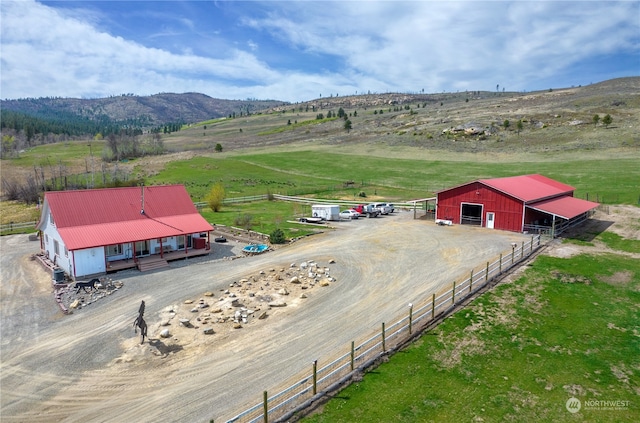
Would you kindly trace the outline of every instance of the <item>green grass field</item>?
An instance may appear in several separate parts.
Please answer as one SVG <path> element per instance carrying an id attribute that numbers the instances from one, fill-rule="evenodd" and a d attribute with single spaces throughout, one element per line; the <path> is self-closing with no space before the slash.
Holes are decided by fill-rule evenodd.
<path id="1" fill-rule="evenodd" d="M 306 418 L 305 422 L 480 422 L 514 421 L 525 422 L 593 421 L 602 422 L 638 422 L 640 418 L 640 323 L 638 318 L 640 299 L 640 262 L 614 254 L 582 255 L 567 259 L 540 256 L 516 282 L 501 285 L 478 299 L 406 349 L 392 356 L 389 361 L 365 375 L 364 379 L 341 391 L 325 405 L 322 413 Z M 572 396 L 582 401 L 582 409 L 574 415 L 567 410 L 566 403 Z M 597 401 L 617 401 L 618 409 L 607 409 Z"/>
<path id="2" fill-rule="evenodd" d="M 223 182 L 228 197 L 234 197 L 272 193 L 291 195 L 314 195 L 338 198 L 354 198 L 361 191 L 372 197 L 378 197 L 398 201 L 429 196 L 439 190 L 477 179 L 509 176 L 531 173 L 539 173 L 576 187 L 576 196 L 606 203 L 627 204 L 637 204 L 640 199 L 640 169 L 637 158 L 609 160 L 579 159 L 572 161 L 524 162 L 520 161 L 491 163 L 475 161 L 415 160 L 312 151 L 236 155 L 224 158 L 200 157 L 189 160 L 168 163 L 165 169 L 148 179 L 147 184 L 184 183 L 196 202 L 203 199 L 215 182 Z M 353 181 L 354 185 L 348 189 L 343 186 L 346 181 Z"/>

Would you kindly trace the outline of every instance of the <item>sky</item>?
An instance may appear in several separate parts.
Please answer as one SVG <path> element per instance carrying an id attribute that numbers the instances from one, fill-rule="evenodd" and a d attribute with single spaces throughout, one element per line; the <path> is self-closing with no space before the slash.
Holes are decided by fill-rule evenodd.
<path id="1" fill-rule="evenodd" d="M 126 94 L 143 95 L 196 92 L 223 99 L 254 99 L 299 102 L 323 97 L 385 92 L 432 93 L 482 90 L 531 91 L 585 85 L 619 77 L 640 76 L 640 1 L 313 1 L 68 1 L 1 0 L 0 5 L 0 99 L 51 97 L 96 98 Z"/>

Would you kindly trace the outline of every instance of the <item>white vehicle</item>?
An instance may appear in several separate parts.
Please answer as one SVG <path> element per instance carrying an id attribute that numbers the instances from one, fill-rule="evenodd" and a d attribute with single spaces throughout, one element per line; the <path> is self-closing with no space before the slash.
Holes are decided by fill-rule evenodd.
<path id="1" fill-rule="evenodd" d="M 358 219 L 360 216 L 360 214 L 356 211 L 352 209 L 348 209 L 341 212 L 340 213 L 340 218 L 345 219 Z"/>
<path id="2" fill-rule="evenodd" d="M 386 207 L 390 208 L 390 213 L 393 213 L 395 210 L 395 208 L 393 204 L 391 203 L 383 203 L 383 205 L 388 206 Z"/>
<path id="3" fill-rule="evenodd" d="M 340 209 L 339 205 L 312 205 L 312 217 L 316 218 L 320 218 L 327 221 L 335 221 L 340 220 Z"/>
<path id="4" fill-rule="evenodd" d="M 380 212 L 380 214 L 386 215 L 393 212 L 393 207 L 388 205 L 388 203 L 375 203 L 371 204 L 372 207 Z"/>

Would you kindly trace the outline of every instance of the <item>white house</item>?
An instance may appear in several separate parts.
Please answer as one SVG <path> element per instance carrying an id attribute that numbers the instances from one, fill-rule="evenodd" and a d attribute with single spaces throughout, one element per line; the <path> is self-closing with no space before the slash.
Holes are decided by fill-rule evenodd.
<path id="1" fill-rule="evenodd" d="M 199 214 L 183 185 L 136 187 L 46 192 L 39 222 L 36 227 L 40 232 L 42 254 L 72 279 L 128 268 L 137 267 L 141 270 L 166 266 L 168 261 L 198 255 L 208 254 L 210 250 L 210 233 L 214 228 Z"/>

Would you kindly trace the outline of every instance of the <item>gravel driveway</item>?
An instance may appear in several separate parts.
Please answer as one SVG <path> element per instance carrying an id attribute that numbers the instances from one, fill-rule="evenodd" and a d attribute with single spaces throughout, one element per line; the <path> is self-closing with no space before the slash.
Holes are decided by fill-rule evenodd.
<path id="1" fill-rule="evenodd" d="M 51 275 L 29 258 L 40 246 L 23 235 L 1 237 L 1 422 L 207 421 L 228 419 L 249 405 L 261 402 L 261 393 L 310 368 L 313 359 L 321 363 L 348 351 L 351 341 L 361 340 L 382 324 L 406 311 L 408 302 L 417 303 L 483 263 L 511 249 L 511 243 L 529 240 L 524 235 L 463 226 L 443 227 L 425 220 L 414 220 L 412 212 L 399 212 L 388 216 L 335 223 L 336 228 L 262 255 L 230 260 L 239 250 L 238 244 L 214 244 L 215 252 L 204 260 L 174 262 L 169 269 L 144 274 L 133 270 L 110 275 L 125 284 L 119 291 L 69 315 L 63 315 L 52 297 Z M 217 333 L 202 341 L 182 331 L 178 343 L 171 347 L 159 337 L 161 312 L 188 299 L 196 300 L 209 290 L 219 297 L 233 282 L 272 268 L 284 268 L 309 260 L 330 268 L 334 284 L 309 290 L 306 299 L 269 311 L 268 319 L 252 321 L 239 330 Z M 132 326 L 141 300 L 146 301 L 146 317 L 152 342 L 141 346 Z"/>

